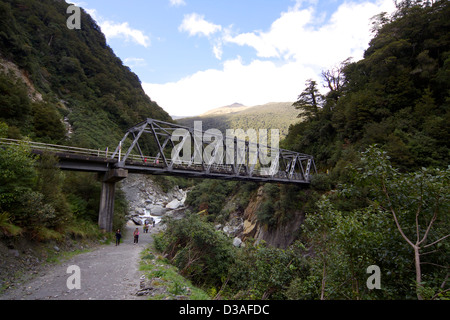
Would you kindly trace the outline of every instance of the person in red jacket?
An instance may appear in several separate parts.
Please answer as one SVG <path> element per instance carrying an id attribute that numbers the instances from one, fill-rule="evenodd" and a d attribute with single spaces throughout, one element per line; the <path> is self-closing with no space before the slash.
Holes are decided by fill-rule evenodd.
<path id="1" fill-rule="evenodd" d="M 137 227 L 133 233 L 134 237 L 134 244 L 137 244 L 139 239 L 139 231 Z"/>

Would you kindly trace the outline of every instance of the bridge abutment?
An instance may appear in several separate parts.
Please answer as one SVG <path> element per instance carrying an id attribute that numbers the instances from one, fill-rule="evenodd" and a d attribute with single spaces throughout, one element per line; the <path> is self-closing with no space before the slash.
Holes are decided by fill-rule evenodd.
<path id="1" fill-rule="evenodd" d="M 116 182 L 125 179 L 128 175 L 128 171 L 123 169 L 112 169 L 105 173 L 101 175 L 102 186 L 100 202 L 98 223 L 100 229 L 106 232 L 112 232 L 113 222 L 114 208 L 115 190 Z"/>

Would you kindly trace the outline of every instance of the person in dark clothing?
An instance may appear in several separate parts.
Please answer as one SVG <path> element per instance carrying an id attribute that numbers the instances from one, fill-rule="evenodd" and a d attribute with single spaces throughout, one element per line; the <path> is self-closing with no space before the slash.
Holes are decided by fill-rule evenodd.
<path id="1" fill-rule="evenodd" d="M 119 228 L 116 232 L 115 236 L 116 238 L 116 246 L 120 245 L 121 233 Z"/>

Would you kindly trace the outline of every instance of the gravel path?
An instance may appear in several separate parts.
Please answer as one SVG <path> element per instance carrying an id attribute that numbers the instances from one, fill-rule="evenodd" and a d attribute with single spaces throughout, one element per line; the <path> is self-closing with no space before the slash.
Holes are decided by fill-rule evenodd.
<path id="1" fill-rule="evenodd" d="M 140 235 L 138 244 L 133 244 L 133 230 L 137 227 L 133 224 L 128 222 L 126 231 L 119 246 L 114 244 L 104 245 L 90 252 L 80 254 L 48 270 L 44 275 L 37 277 L 20 287 L 8 290 L 1 296 L 0 300 L 141 300 L 146 298 L 134 295 L 139 289 L 141 272 L 139 270 L 140 252 L 152 242 L 152 232 L 142 234 L 142 227 L 139 227 Z M 74 271 L 67 273 L 68 266 L 77 265 L 80 269 L 80 289 L 67 289 L 67 279 L 72 276 Z"/>

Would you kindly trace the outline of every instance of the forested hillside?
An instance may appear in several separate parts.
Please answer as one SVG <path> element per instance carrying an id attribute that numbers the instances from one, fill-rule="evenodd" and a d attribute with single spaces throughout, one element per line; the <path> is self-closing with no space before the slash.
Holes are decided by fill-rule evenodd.
<path id="1" fill-rule="evenodd" d="M 58 0 L 0 0 L 0 138 L 29 139 L 36 141 L 101 149 L 115 148 L 127 129 L 146 118 L 154 118 L 171 121 L 167 113 L 145 94 L 138 78 L 114 53 L 108 45 L 100 28 L 90 16 L 81 9 L 81 29 L 68 29 L 67 24 L 69 3 Z M 64 172 L 55 169 L 55 159 L 45 154 L 40 160 L 30 154 L 28 147 L 25 143 L 22 147 L 2 147 L 0 151 L 0 237 L 22 237 L 40 240 L 56 239 L 61 241 L 67 235 L 82 236 L 96 234 L 101 183 L 98 182 L 96 174 Z M 122 225 L 128 207 L 121 193 L 117 189 L 115 227 Z"/>
<path id="2" fill-rule="evenodd" d="M 394 164 L 405 170 L 434 166 L 445 167 L 449 164 L 450 130 L 449 87 L 450 79 L 450 26 L 448 1 L 438 1 L 432 6 L 421 7 L 412 5 L 415 1 L 404 1 L 394 17 L 390 19 L 384 13 L 373 18 L 374 36 L 362 60 L 355 63 L 347 60 L 335 69 L 322 72 L 330 90 L 324 97 L 319 95 L 314 103 L 310 102 L 318 85 L 313 81 L 308 82 L 295 105 L 301 110 L 308 110 L 309 116 L 308 121 L 292 126 L 285 142 L 285 147 L 316 155 L 316 164 L 323 168 L 330 169 L 343 161 L 350 161 L 355 151 L 360 151 L 371 144 L 377 144 L 386 150 Z"/>
<path id="3" fill-rule="evenodd" d="M 248 107 L 246 108 L 238 107 L 236 112 L 231 112 L 232 108 L 222 107 L 227 111 L 226 113 L 220 112 L 222 108 L 211 111 L 197 117 L 193 117 L 178 119 L 176 121 L 181 124 L 186 126 L 193 127 L 194 121 L 202 121 L 203 129 L 216 128 L 225 133 L 227 129 L 241 129 L 245 131 L 249 129 L 255 129 L 258 133 L 258 129 L 276 129 L 280 130 L 280 138 L 283 138 L 287 135 L 289 126 L 298 122 L 302 119 L 297 117 L 298 112 L 290 106 L 293 104 L 289 102 L 274 102 L 261 105 Z M 245 139 L 244 136 L 239 138 Z"/>
<path id="4" fill-rule="evenodd" d="M 22 71 L 23 75 L 37 91 L 42 94 L 42 98 L 34 103 L 28 99 L 26 87 L 21 80 L 14 77 L 7 67 L 0 74 L 0 88 L 1 92 L 0 119 L 10 126 L 10 136 L 18 137 L 22 135 L 41 141 L 61 142 L 66 139 L 65 129 L 60 120 L 66 116 L 73 129 L 73 133 L 68 142 L 75 145 L 96 148 L 112 147 L 117 144 L 126 129 L 148 117 L 169 121 L 169 115 L 146 95 L 137 76 L 126 67 L 107 44 L 105 38 L 96 22 L 82 10 L 81 19 L 81 29 L 69 29 L 66 22 L 69 16 L 66 12 L 68 5 L 65 1 L 46 0 L 42 1 L 30 0 L 1 0 L 0 5 L 0 64 L 4 66 L 9 62 L 13 63 Z"/>
<path id="5" fill-rule="evenodd" d="M 448 299 L 450 290 L 448 281 L 450 206 L 450 77 L 450 1 L 399 1 L 394 16 L 381 13 L 372 19 L 373 37 L 363 59 L 357 62 L 347 59 L 334 69 L 322 71 L 323 79 L 312 79 L 306 82 L 292 108 L 305 116 L 305 121 L 290 126 L 288 135 L 281 145 L 287 149 L 314 155 L 319 173 L 313 176 L 310 190 L 302 190 L 297 187 L 271 184 L 257 187 L 253 184 L 229 182 L 224 184 L 206 181 L 196 186 L 187 199 L 196 212 L 202 210 L 202 217 L 194 215 L 189 218 L 197 227 L 195 236 L 189 236 L 189 227 L 174 221 L 164 239 L 157 243 L 183 272 L 204 287 L 213 287 L 218 296 L 238 298 L 245 297 L 280 299 Z M 246 230 L 254 227 L 254 214 L 260 229 L 266 234 L 276 234 L 303 219 L 292 244 L 279 249 L 259 239 L 245 238 Z M 231 227 L 241 218 L 244 231 L 236 234 L 245 239 L 245 248 L 236 249 L 214 234 L 213 227 L 204 223 L 211 220 L 216 226 L 227 221 Z M 370 265 L 380 269 L 380 286 L 369 286 Z M 324 96 L 319 91 L 320 80 L 330 89 Z"/>

